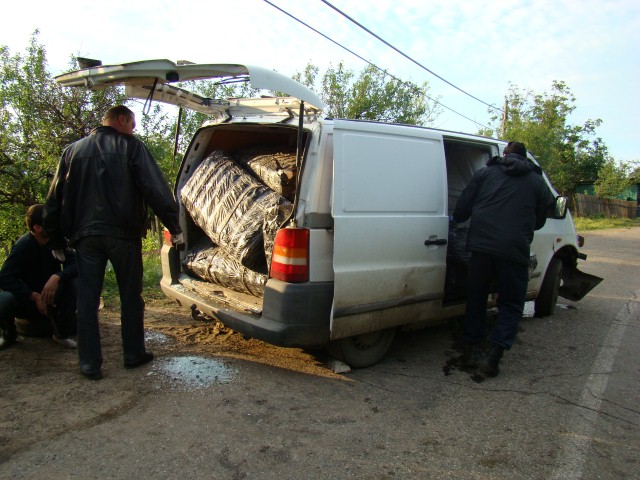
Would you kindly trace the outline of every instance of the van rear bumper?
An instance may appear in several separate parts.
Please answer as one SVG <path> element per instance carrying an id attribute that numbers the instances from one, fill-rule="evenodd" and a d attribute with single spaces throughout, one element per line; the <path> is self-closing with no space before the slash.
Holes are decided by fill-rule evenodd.
<path id="1" fill-rule="evenodd" d="M 290 347 L 323 347 L 329 342 L 330 332 L 330 313 L 333 291 L 333 283 L 289 284 L 275 280 L 269 280 L 265 289 L 264 305 L 262 314 L 238 311 L 227 306 L 217 303 L 214 298 L 205 298 L 180 284 L 166 284 L 163 279 L 161 286 L 164 293 L 169 297 L 188 307 L 194 306 L 198 310 L 218 320 L 226 326 L 249 337 L 258 339 L 274 345 Z"/>
<path id="2" fill-rule="evenodd" d="M 163 277 L 160 283 L 163 293 L 186 307 L 194 306 L 197 310 L 218 320 L 226 326 L 249 337 L 258 339 L 274 345 L 290 347 L 321 347 L 326 345 L 330 338 L 330 318 L 333 296 L 333 282 L 319 282 L 295 284 L 269 279 L 266 284 L 261 313 L 258 309 L 246 309 L 216 300 L 216 295 L 205 295 L 186 287 L 193 279 L 176 271 L 176 263 L 177 251 L 165 245 L 162 250 Z M 224 287 L 215 287 L 220 292 L 224 292 Z"/>

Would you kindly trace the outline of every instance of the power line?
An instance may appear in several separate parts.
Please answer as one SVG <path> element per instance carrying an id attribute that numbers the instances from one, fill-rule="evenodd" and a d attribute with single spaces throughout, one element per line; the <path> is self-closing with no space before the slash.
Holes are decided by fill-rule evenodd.
<path id="1" fill-rule="evenodd" d="M 362 29 L 412 62 L 418 66 L 454 88 L 468 96 L 499 112 L 503 112 L 501 109 L 482 100 L 459 87 L 434 72 L 397 48 L 376 34 L 336 7 L 326 0 L 320 0 L 341 15 L 343 16 Z"/>
<path id="2" fill-rule="evenodd" d="M 371 66 L 375 68 L 399 82 L 403 84 L 408 84 L 408 83 L 385 70 L 336 41 L 311 26 L 268 0 L 264 0 L 265 2 L 294 20 L 313 31 L 343 49 L 350 53 Z M 426 97 L 433 102 L 454 113 L 464 118 L 481 127 L 488 129 L 490 128 L 478 122 L 451 108 L 439 101 L 431 97 L 425 93 Z"/>

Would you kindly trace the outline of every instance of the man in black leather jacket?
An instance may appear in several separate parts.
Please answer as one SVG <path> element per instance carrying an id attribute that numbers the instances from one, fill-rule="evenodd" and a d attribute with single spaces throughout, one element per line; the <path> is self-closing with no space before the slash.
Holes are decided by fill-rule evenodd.
<path id="1" fill-rule="evenodd" d="M 467 241 L 467 250 L 472 252 L 469 265 L 468 296 L 463 328 L 465 340 L 470 343 L 469 366 L 478 366 L 486 375 L 495 376 L 500 372 L 498 368 L 504 349 L 510 349 L 514 342 L 526 299 L 530 246 L 535 231 L 544 226 L 551 199 L 550 191 L 543 178 L 541 168 L 526 158 L 526 147 L 520 142 L 510 142 L 504 149 L 503 157 L 492 157 L 485 167 L 475 173 L 472 179 L 459 198 L 453 217 L 457 223 L 471 219 Z M 486 338 L 486 311 L 490 284 L 496 281 L 498 315 L 495 326 L 488 338 L 491 347 L 486 357 L 481 359 L 480 342 Z"/>
<path id="2" fill-rule="evenodd" d="M 81 372 L 90 379 L 102 379 L 102 358 L 98 318 L 98 309 L 106 265 L 109 260 L 115 270 L 121 302 L 121 326 L 125 368 L 133 368 L 153 360 L 153 354 L 145 350 L 144 333 L 144 302 L 141 295 L 143 274 L 141 241 L 146 232 L 147 204 L 151 207 L 171 233 L 175 243 L 182 243 L 177 204 L 157 165 L 143 142 L 133 136 L 136 115 L 125 106 L 116 106 L 108 110 L 103 119 L 103 125 L 95 129 L 86 137 L 68 146 L 63 153 L 45 205 L 44 226 L 50 236 L 54 250 L 62 247 L 65 236 L 76 250 L 79 271 L 78 288 L 78 352 Z"/>

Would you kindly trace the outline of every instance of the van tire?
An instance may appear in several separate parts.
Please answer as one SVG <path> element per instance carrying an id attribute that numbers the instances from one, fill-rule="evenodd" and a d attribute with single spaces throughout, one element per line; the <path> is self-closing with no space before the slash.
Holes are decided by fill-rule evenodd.
<path id="1" fill-rule="evenodd" d="M 540 317 L 552 315 L 556 307 L 561 282 L 563 265 L 561 260 L 554 257 L 551 260 L 546 272 L 538 295 L 535 301 L 535 316 Z"/>
<path id="2" fill-rule="evenodd" d="M 367 333 L 344 338 L 331 342 L 327 348 L 329 354 L 345 362 L 352 368 L 365 368 L 373 365 L 377 363 L 382 359 L 389 349 L 395 337 L 396 327 Z"/>

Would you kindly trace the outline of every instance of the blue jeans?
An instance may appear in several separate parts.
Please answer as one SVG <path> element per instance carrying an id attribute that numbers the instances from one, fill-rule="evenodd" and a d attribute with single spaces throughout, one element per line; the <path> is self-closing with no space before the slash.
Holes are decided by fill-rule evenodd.
<path id="1" fill-rule="evenodd" d="M 75 244 L 79 272 L 78 281 L 78 330 L 77 334 L 80 369 L 86 373 L 95 373 L 101 370 L 103 360 L 101 349 L 98 315 L 99 304 L 107 261 L 111 261 L 116 277 L 121 303 L 121 335 L 125 363 L 133 363 L 141 359 L 145 352 L 144 333 L 144 302 L 141 295 L 143 270 L 141 247 L 141 239 L 121 239 L 104 236 L 88 236 L 82 238 Z"/>
<path id="2" fill-rule="evenodd" d="M 528 281 L 528 265 L 511 262 L 492 255 L 477 252 L 473 252 L 469 264 L 468 289 L 468 296 L 463 327 L 465 340 L 471 343 L 475 343 L 487 338 L 486 325 L 486 313 L 491 284 L 495 282 L 498 294 L 497 301 L 498 314 L 495 326 L 488 338 L 490 342 L 509 350 L 514 342 L 522 315 L 525 301 Z"/>

